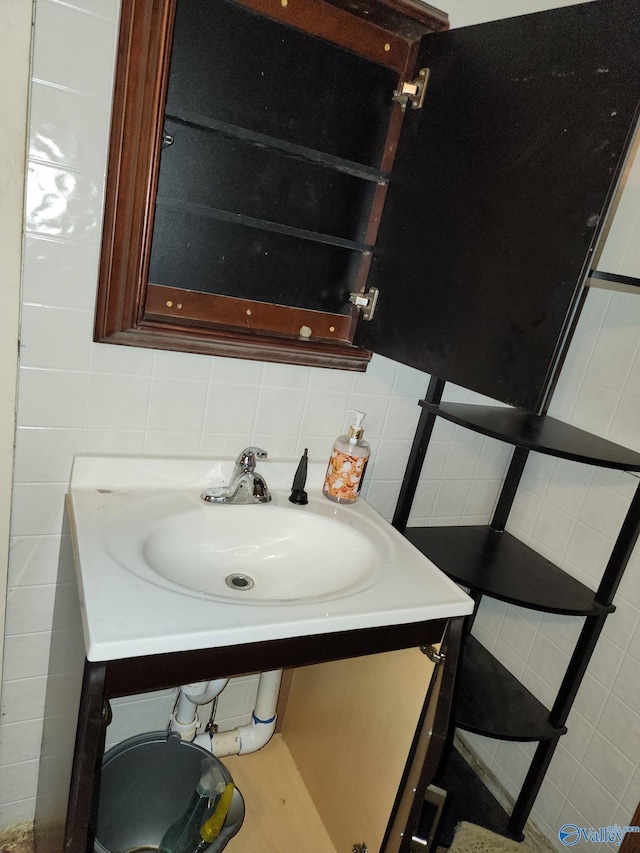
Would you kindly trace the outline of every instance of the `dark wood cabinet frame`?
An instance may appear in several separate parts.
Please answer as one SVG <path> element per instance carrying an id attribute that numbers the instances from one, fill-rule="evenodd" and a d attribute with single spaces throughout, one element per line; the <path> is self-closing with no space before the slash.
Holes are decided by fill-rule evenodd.
<path id="1" fill-rule="evenodd" d="M 166 97 L 177 0 L 124 0 L 122 7 L 113 110 L 95 330 L 95 340 L 101 342 L 365 371 L 371 352 L 351 345 L 358 309 L 339 315 L 255 302 L 163 286 L 148 281 Z M 397 0 L 371 0 L 353 5 L 347 0 L 295 0 L 241 0 L 245 7 L 313 34 L 397 72 L 400 80 L 410 76 L 420 38 L 424 33 L 448 28 L 447 17 L 426 5 Z M 402 120 L 402 108 L 394 106 L 381 170 L 390 171 Z M 387 186 L 380 182 L 376 187 L 366 234 L 366 244 L 374 244 Z M 355 279 L 355 290 L 364 290 L 371 254 L 363 251 Z M 298 334 L 302 325 L 310 325 L 308 315 L 314 315 L 314 328 L 323 324 L 325 339 L 304 339 Z"/>

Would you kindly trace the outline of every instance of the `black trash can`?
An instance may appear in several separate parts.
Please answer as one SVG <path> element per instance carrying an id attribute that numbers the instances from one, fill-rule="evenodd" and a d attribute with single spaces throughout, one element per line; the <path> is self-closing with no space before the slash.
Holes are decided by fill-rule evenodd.
<path id="1" fill-rule="evenodd" d="M 210 758 L 219 765 L 227 782 L 233 781 L 226 767 L 208 752 L 197 745 L 183 741 L 177 733 L 162 731 L 142 734 L 123 741 L 105 754 L 102 767 L 99 814 L 95 845 L 95 853 L 140 853 L 157 849 L 165 831 L 185 810 L 200 778 L 202 758 Z M 231 805 L 220 835 L 207 849 L 207 853 L 220 853 L 241 827 L 245 810 L 243 798 L 235 788 Z"/>

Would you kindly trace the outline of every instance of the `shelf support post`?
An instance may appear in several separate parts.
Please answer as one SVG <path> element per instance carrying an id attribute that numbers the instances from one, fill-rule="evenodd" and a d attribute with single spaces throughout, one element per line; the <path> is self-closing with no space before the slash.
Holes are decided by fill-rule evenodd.
<path id="1" fill-rule="evenodd" d="M 587 617 L 584 624 L 550 714 L 550 722 L 557 727 L 564 726 L 609 613 L 605 613 Z M 629 559 L 640 534 L 640 483 L 639 483 L 610 556 L 595 598 L 596 602 L 606 607 L 612 604 L 615 593 L 621 580 Z"/>
<path id="2" fill-rule="evenodd" d="M 612 551 L 596 594 L 595 599 L 598 603 L 607 606 L 611 604 L 640 534 L 640 482 L 639 482 Z"/>
<path id="3" fill-rule="evenodd" d="M 496 532 L 503 532 L 505 528 L 516 494 L 524 469 L 529 453 L 527 448 L 515 446 L 514 450 L 494 513 L 491 525 Z"/>
<path id="4" fill-rule="evenodd" d="M 507 834 L 520 842 L 523 838 L 523 829 L 530 813 L 552 758 L 558 742 L 558 738 L 553 738 L 539 743 L 507 824 Z"/>
<path id="5" fill-rule="evenodd" d="M 423 407 L 415 434 L 402 485 L 392 522 L 393 526 L 403 534 L 406 527 L 415 493 L 437 415 Z M 445 381 L 436 377 L 431 377 L 425 397 L 425 401 L 436 405 L 440 403 L 445 385 Z"/>
<path id="6" fill-rule="evenodd" d="M 608 613 L 587 617 L 549 716 L 550 723 L 557 728 L 564 727 L 585 673 L 605 623 Z M 640 534 L 640 486 L 639 482 L 610 556 L 595 598 L 603 607 L 611 604 L 632 552 Z M 508 833 L 514 837 L 520 837 L 559 740 L 551 739 L 540 743 L 535 754 L 508 823 Z"/>
<path id="7" fill-rule="evenodd" d="M 552 725 L 559 727 L 564 726 L 600 635 L 605 623 L 608 613 L 592 616 L 586 618 L 561 685 L 559 689 L 553 706 L 550 712 L 549 719 Z"/>

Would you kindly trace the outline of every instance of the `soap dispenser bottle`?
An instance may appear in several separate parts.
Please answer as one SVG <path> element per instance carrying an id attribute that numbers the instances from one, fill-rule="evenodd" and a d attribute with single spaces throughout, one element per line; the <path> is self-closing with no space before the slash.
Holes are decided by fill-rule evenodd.
<path id="1" fill-rule="evenodd" d="M 339 436 L 334 443 L 328 465 L 323 488 L 323 494 L 330 500 L 340 503 L 354 503 L 358 498 L 370 453 L 370 446 L 363 438 L 364 431 L 361 425 L 366 413 L 352 410 L 356 416 L 355 421 L 346 435 Z"/>

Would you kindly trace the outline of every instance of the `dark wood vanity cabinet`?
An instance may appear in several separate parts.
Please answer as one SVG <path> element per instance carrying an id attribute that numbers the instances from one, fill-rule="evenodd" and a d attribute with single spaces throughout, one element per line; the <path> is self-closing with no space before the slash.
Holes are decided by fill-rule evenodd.
<path id="1" fill-rule="evenodd" d="M 100 773 L 107 727 L 110 720 L 109 699 L 217 677 L 223 673 L 237 675 L 283 667 L 295 669 L 283 726 L 284 738 L 300 772 L 331 842 L 320 849 L 341 851 L 364 842 L 371 853 L 410 853 L 427 785 L 432 781 L 446 738 L 463 621 L 462 617 L 402 625 L 394 625 L 307 637 L 298 637 L 234 646 L 85 663 L 63 848 L 68 853 L 93 853 L 99 809 Z M 292 853 L 314 839 L 300 832 L 300 819 L 288 824 L 284 801 L 274 804 L 279 820 L 252 787 L 259 772 L 249 755 L 224 760 L 248 798 L 246 824 L 228 849 L 256 849 Z M 267 788 L 280 785 L 284 796 L 300 806 L 293 790 L 282 787 L 278 769 L 270 765 L 272 776 Z M 442 661 L 425 654 L 431 644 L 441 644 Z M 361 773 L 357 790 L 349 788 Z"/>
<path id="2" fill-rule="evenodd" d="M 640 5 L 619 0 L 604 0 L 447 32 L 447 17 L 428 6 L 396 0 L 338 0 L 124 0 L 118 58 L 95 339 L 110 342 L 363 370 L 373 351 L 530 411 L 544 410 L 575 321 L 594 250 L 636 122 L 640 87 Z"/>

